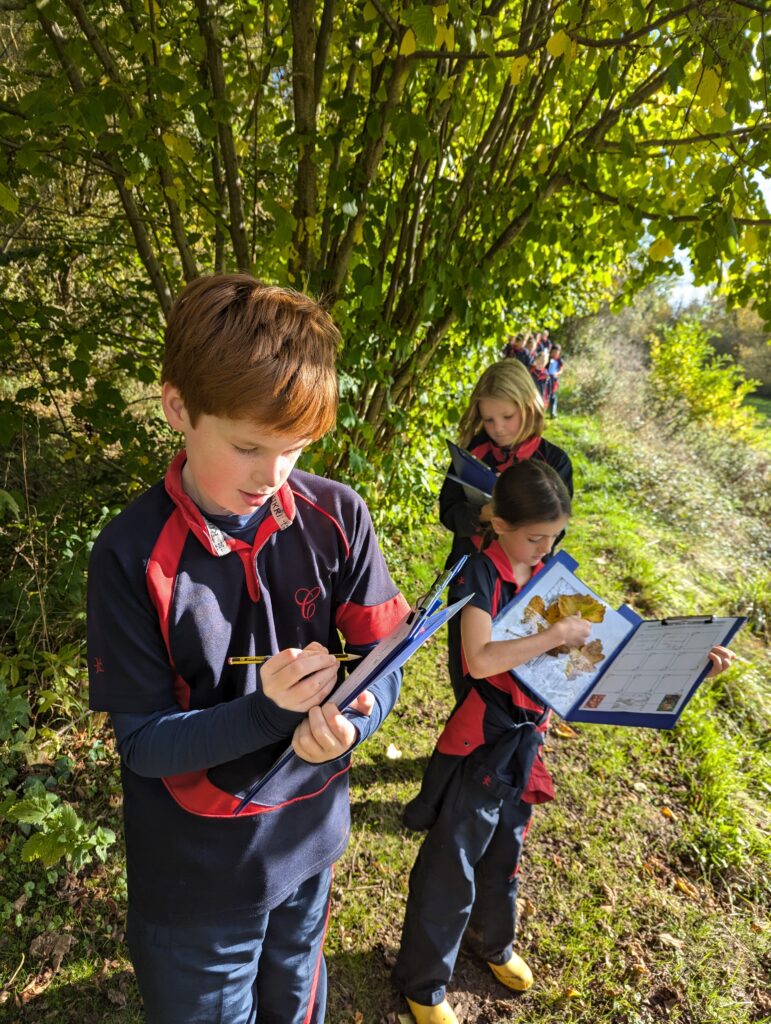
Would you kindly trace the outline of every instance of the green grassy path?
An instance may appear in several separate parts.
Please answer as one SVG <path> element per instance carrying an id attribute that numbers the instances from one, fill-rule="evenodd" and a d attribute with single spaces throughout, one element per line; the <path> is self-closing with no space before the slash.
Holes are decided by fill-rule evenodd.
<path id="1" fill-rule="evenodd" d="M 735 644 L 743 660 L 721 679 L 704 686 L 672 733 L 579 725 L 573 737 L 549 736 L 547 755 L 557 786 L 557 801 L 537 809 L 522 864 L 519 950 L 532 964 L 538 981 L 530 994 L 513 998 L 475 961 L 462 953 L 449 996 L 462 1024 L 574 1022 L 578 1024 L 754 1024 L 771 1020 L 771 932 L 767 916 L 771 870 L 768 739 L 771 734 L 769 663 L 758 635 L 744 630 Z M 677 440 L 665 446 L 640 431 L 600 428 L 595 420 L 566 417 L 548 434 L 574 456 L 577 478 L 575 514 L 564 546 L 580 561 L 582 577 L 613 603 L 628 599 L 641 614 L 744 611 L 760 631 L 769 603 L 761 541 L 766 534 L 751 478 L 726 482 L 726 461 L 695 461 Z M 352 834 L 349 849 L 336 867 L 332 916 L 327 946 L 330 980 L 330 1024 L 396 1024 L 407 1009 L 389 982 L 406 898 L 407 877 L 421 838 L 401 828 L 401 808 L 416 792 L 425 762 L 451 705 L 441 633 L 408 664 L 400 703 L 383 728 L 356 756 L 352 777 Z M 2 900 L 0 1020 L 64 1024 L 136 1024 L 142 1018 L 123 940 L 124 899 L 121 845 L 112 847 L 107 863 L 78 873 L 19 864 L 20 831 L 5 824 L 0 833 Z M 108 730 L 86 714 L 66 737 L 73 772 L 59 784 L 63 799 L 73 800 L 83 818 L 120 830 L 118 770 Z M 413 599 L 442 564 L 448 541 L 442 530 L 430 526 L 385 547 L 396 578 Z"/>

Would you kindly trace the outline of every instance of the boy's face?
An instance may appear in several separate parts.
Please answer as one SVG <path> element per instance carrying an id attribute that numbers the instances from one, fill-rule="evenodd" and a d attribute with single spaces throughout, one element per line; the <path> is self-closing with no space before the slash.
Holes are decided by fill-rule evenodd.
<path id="1" fill-rule="evenodd" d="M 311 439 L 297 437 L 290 434 L 274 433 L 248 419 L 234 419 L 202 413 L 192 427 L 181 395 L 175 387 L 167 383 L 163 389 L 163 407 L 168 423 L 185 435 L 187 459 L 182 476 L 184 489 L 204 511 L 213 514 L 229 513 L 246 515 L 265 504 L 283 485 L 302 451 Z"/>

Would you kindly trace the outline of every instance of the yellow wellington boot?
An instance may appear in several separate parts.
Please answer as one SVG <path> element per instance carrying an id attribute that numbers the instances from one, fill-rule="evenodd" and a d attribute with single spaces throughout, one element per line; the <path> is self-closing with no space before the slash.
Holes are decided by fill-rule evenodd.
<path id="1" fill-rule="evenodd" d="M 448 1003 L 446 999 L 434 1006 L 428 1006 L 416 1003 L 408 998 L 407 1000 L 408 1006 L 417 1024 L 458 1024 L 457 1018 L 454 1012 Z"/>
<path id="2" fill-rule="evenodd" d="M 534 983 L 532 971 L 522 958 L 513 952 L 511 957 L 505 964 L 499 965 L 487 962 L 496 979 L 512 991 L 523 992 L 529 989 Z"/>

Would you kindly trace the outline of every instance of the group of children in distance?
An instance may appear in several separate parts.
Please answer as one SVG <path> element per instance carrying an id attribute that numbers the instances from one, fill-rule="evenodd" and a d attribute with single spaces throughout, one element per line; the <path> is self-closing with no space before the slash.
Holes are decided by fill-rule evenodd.
<path id="1" fill-rule="evenodd" d="M 341 715 L 333 702 L 341 651 L 364 654 L 402 620 L 409 607 L 388 574 L 365 504 L 349 487 L 293 468 L 302 450 L 333 426 L 337 402 L 335 360 L 340 336 L 326 312 L 306 297 L 238 274 L 200 278 L 183 289 L 168 318 L 161 397 L 167 421 L 186 441 L 165 476 L 105 528 L 94 546 L 89 573 L 89 671 L 92 708 L 110 713 L 121 758 L 129 899 L 127 939 L 149 1024 L 322 1024 L 326 1000 L 326 974 L 322 949 L 329 913 L 332 864 L 346 848 L 349 832 L 348 772 L 352 750 L 377 729 L 399 696 L 400 672 L 381 679 Z M 452 554 L 473 552 L 451 597 L 471 593 L 449 651 L 457 704 L 437 742 L 419 794 L 404 810 L 407 826 L 429 830 L 413 869 L 395 980 L 418 1024 L 456 1021 L 445 995 L 462 937 L 507 988 L 523 992 L 533 983 L 531 970 L 513 950 L 518 864 L 533 805 L 553 798 L 553 787 L 540 752 L 550 713 L 508 671 L 554 646 L 584 642 L 591 627 L 575 615 L 534 637 L 492 642 L 491 618 L 540 568 L 566 527 L 570 512 L 571 466 L 566 453 L 542 439 L 543 405 L 529 374 L 517 360 L 504 360 L 482 374 L 463 420 L 461 442 L 500 473 L 490 504 L 475 512 L 449 480 L 441 490 L 441 517 L 454 534 Z M 238 814 L 242 796 L 290 742 L 298 755 Z M 710 652 L 713 674 L 728 666 L 733 654 L 719 647 Z M 262 665 L 232 665 L 230 657 L 271 655 Z"/>
<path id="2" fill-rule="evenodd" d="M 557 412 L 559 380 L 564 364 L 561 345 L 550 342 L 549 329 L 536 332 L 519 333 L 509 337 L 502 353 L 503 358 L 514 358 L 524 365 L 529 372 L 542 399 L 544 407 L 548 409 L 551 418 L 556 418 Z"/>

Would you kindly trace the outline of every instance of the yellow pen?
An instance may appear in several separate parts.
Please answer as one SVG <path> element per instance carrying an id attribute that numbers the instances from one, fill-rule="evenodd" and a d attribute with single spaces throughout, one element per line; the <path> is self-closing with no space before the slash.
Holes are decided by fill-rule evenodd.
<path id="1" fill-rule="evenodd" d="M 234 656 L 227 659 L 227 665 L 240 665 L 263 664 L 275 655 L 254 656 Z M 361 656 L 353 654 L 334 654 L 333 657 L 340 662 L 346 662 L 359 660 Z"/>

